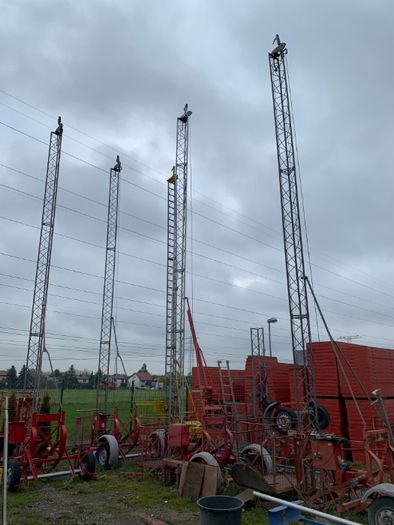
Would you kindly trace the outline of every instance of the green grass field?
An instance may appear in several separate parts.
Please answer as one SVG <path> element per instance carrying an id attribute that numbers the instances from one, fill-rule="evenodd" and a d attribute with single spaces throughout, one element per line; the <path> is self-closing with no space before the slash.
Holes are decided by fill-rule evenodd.
<path id="1" fill-rule="evenodd" d="M 73 390 L 64 390 L 63 401 L 63 407 L 65 414 L 67 428 L 69 437 L 73 436 L 75 425 L 75 419 L 79 416 L 88 416 L 94 413 L 96 405 L 96 391 L 88 389 L 77 389 Z M 117 389 L 115 390 L 110 390 L 108 394 L 108 412 L 111 414 L 115 405 L 120 409 L 122 418 L 126 418 L 129 413 L 131 405 L 131 393 L 129 389 Z M 141 407 L 140 410 L 145 410 L 149 407 L 144 406 L 144 402 L 148 402 L 148 405 L 153 402 L 162 400 L 164 394 L 160 391 L 142 390 L 134 390 L 134 400 L 137 405 Z M 59 404 L 59 393 L 55 390 L 43 390 L 41 393 L 41 400 L 47 393 L 50 397 L 51 403 L 51 411 L 54 412 L 58 410 Z"/>

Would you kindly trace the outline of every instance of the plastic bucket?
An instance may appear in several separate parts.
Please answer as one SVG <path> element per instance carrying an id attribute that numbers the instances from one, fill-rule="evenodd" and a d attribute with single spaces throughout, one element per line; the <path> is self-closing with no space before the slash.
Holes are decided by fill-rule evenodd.
<path id="1" fill-rule="evenodd" d="M 220 496 L 212 496 L 200 498 L 197 502 L 200 509 L 200 525 L 241 525 L 243 501 L 238 498 L 229 496 Z"/>

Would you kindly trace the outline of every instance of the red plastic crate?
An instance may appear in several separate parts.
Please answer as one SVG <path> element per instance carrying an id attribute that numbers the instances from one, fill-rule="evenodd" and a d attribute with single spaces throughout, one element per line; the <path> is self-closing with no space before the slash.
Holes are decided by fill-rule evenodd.
<path id="1" fill-rule="evenodd" d="M 339 375 L 341 392 L 344 397 L 351 397 L 351 389 L 358 398 L 369 396 L 372 391 L 378 388 L 381 389 L 382 395 L 386 397 L 394 397 L 394 350 L 376 348 L 350 344 L 345 347 L 341 344 L 341 349 L 346 359 L 341 357 L 341 361 L 348 380 L 346 381 L 344 373 L 339 369 Z M 350 368 L 355 372 L 351 373 Z"/>
<path id="2" fill-rule="evenodd" d="M 290 400 L 293 404 L 297 402 L 296 389 L 296 383 L 298 386 L 298 394 L 301 402 L 305 397 L 305 389 L 303 381 L 303 373 L 301 368 L 292 365 L 288 372 L 289 390 L 290 396 Z"/>
<path id="3" fill-rule="evenodd" d="M 359 461 L 364 461 L 364 454 L 361 443 L 364 439 L 363 424 L 361 419 L 354 400 L 347 399 L 345 402 L 346 406 L 348 425 L 349 439 L 354 441 L 353 447 L 352 447 L 353 459 Z M 385 428 L 380 415 L 379 409 L 377 405 L 372 406 L 368 400 L 363 399 L 357 401 L 359 407 L 366 424 L 367 430 L 372 430 Z M 392 428 L 394 428 L 394 399 L 386 399 L 384 402 L 385 409 Z M 360 444 L 357 447 L 357 440 Z"/>
<path id="4" fill-rule="evenodd" d="M 315 387 L 317 396 L 338 398 L 340 394 L 339 381 L 336 358 L 331 345 L 330 341 L 326 342 L 312 342 L 312 350 L 313 354 L 311 356 L 311 350 L 309 346 L 307 351 L 308 361 L 313 366 Z"/>
<path id="5" fill-rule="evenodd" d="M 314 342 L 312 346 L 315 384 L 317 396 L 328 397 L 352 397 L 352 391 L 357 398 L 366 398 L 375 388 L 380 388 L 384 397 L 394 397 L 394 354 L 394 350 L 371 347 L 351 343 L 337 342 L 338 350 L 334 352 L 330 341 Z M 311 363 L 311 351 L 308 347 L 308 358 Z"/>

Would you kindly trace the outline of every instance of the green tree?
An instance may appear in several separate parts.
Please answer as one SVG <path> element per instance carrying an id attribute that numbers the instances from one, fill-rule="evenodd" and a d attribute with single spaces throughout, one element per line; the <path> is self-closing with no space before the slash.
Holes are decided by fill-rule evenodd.
<path id="1" fill-rule="evenodd" d="M 95 377 L 92 371 L 89 377 L 88 384 L 88 388 L 93 389 L 95 388 Z"/>
<path id="2" fill-rule="evenodd" d="M 17 373 L 14 365 L 12 365 L 10 369 L 7 370 L 6 381 L 6 387 L 9 388 L 13 389 L 17 387 Z"/>
<path id="3" fill-rule="evenodd" d="M 78 379 L 77 381 L 75 369 L 73 364 L 71 364 L 71 365 L 67 372 L 66 371 L 64 375 L 65 383 L 65 388 L 72 389 L 78 388 L 79 386 Z"/>
<path id="4" fill-rule="evenodd" d="M 17 388 L 18 388 L 22 389 L 24 386 L 24 382 L 26 369 L 26 365 L 23 365 L 18 375 L 17 380 Z"/>

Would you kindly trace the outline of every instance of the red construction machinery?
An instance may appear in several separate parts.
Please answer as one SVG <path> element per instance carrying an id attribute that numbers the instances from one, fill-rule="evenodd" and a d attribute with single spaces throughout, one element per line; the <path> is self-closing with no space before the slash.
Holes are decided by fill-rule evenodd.
<path id="1" fill-rule="evenodd" d="M 308 291 L 312 296 L 330 338 L 330 348 L 338 365 L 343 357 L 337 344 L 333 340 L 305 271 L 302 234 L 293 128 L 293 121 L 287 69 L 287 46 L 276 35 L 276 47 L 269 55 L 280 187 L 283 234 L 294 367 L 293 384 L 294 401 L 287 404 L 275 399 L 265 410 L 263 420 L 263 440 L 257 444 L 252 445 L 250 453 L 233 466 L 233 477 L 240 483 L 274 495 L 295 494 L 313 507 L 333 505 L 340 511 L 365 509 L 371 501 L 369 516 L 372 523 L 392 522 L 394 509 L 394 472 L 393 468 L 394 450 L 389 427 L 385 427 L 382 419 L 377 430 L 364 430 L 361 440 L 365 467 L 357 468 L 349 460 L 349 450 L 352 446 L 347 439 L 332 433 L 323 432 L 329 425 L 328 411 L 316 397 L 316 380 L 314 357 L 314 345 L 311 338 Z M 342 366 L 342 372 L 347 378 L 351 374 Z"/>
<path id="2" fill-rule="evenodd" d="M 51 414 L 48 407 L 40 398 L 40 386 L 43 355 L 47 352 L 45 344 L 45 322 L 55 218 L 59 171 L 63 130 L 63 125 L 59 116 L 57 129 L 51 132 L 50 137 L 45 187 L 34 291 L 24 383 L 24 392 L 12 395 L 9 399 L 9 414 L 7 484 L 10 490 L 15 490 L 22 481 L 65 474 L 64 469 L 71 473 L 78 472 L 83 478 L 88 479 L 93 475 L 95 468 L 95 459 L 89 451 L 71 450 L 67 448 L 67 431 L 65 425 L 65 416 L 62 408 Z M 2 394 L 0 408 L 2 417 L 4 413 L 6 392 Z M 3 443 L 5 438 L 3 430 L 0 436 Z"/>

